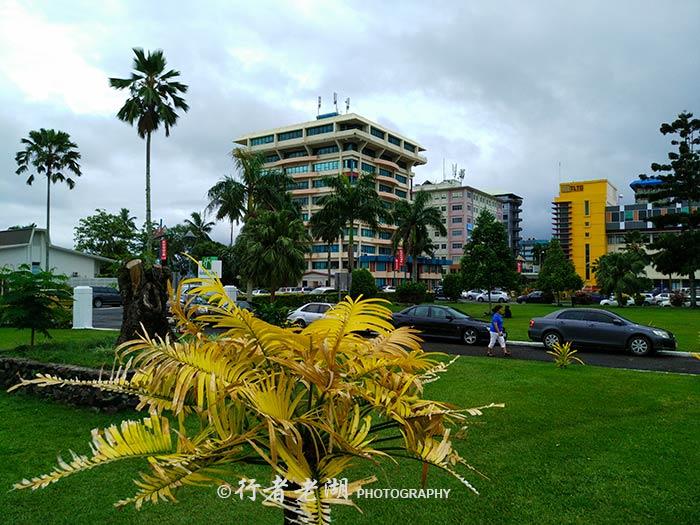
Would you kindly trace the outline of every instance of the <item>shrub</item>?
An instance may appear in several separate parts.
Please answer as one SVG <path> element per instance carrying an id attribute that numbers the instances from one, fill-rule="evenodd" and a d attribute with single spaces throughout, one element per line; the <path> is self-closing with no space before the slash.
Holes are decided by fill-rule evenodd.
<path id="1" fill-rule="evenodd" d="M 574 355 L 578 352 L 571 348 L 571 342 L 566 342 L 562 344 L 556 343 L 547 353 L 553 356 L 555 365 L 559 368 L 565 368 L 575 362 L 582 364 L 586 364 L 580 359 Z"/>
<path id="2" fill-rule="evenodd" d="M 289 308 L 278 304 L 276 301 L 272 303 L 265 303 L 255 308 L 255 315 L 260 319 L 270 324 L 278 326 L 284 326 L 288 325 L 287 316 L 289 312 Z"/>
<path id="3" fill-rule="evenodd" d="M 445 275 L 443 279 L 443 292 L 446 297 L 454 301 L 455 301 L 459 298 L 463 288 L 462 279 L 460 274 L 456 273 L 450 273 Z"/>
<path id="4" fill-rule="evenodd" d="M 361 295 L 365 298 L 375 297 L 377 290 L 375 280 L 371 273 L 366 269 L 354 269 L 352 273 L 350 296 L 356 298 Z"/>
<path id="5" fill-rule="evenodd" d="M 677 291 L 672 293 L 671 293 L 669 297 L 669 300 L 672 306 L 677 307 L 683 306 L 684 303 L 686 299 L 685 296 L 682 292 Z"/>
<path id="6" fill-rule="evenodd" d="M 399 303 L 405 303 L 418 304 L 426 301 L 427 295 L 426 287 L 424 283 L 417 282 L 405 282 L 396 287 L 396 298 Z M 432 293 L 430 298 L 435 298 Z"/>

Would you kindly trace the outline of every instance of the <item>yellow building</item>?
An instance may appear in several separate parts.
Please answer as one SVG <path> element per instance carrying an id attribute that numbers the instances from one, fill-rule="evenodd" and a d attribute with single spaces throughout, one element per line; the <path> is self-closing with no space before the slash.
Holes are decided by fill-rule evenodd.
<path id="1" fill-rule="evenodd" d="M 565 253 L 573 263 L 576 270 L 583 280 L 585 287 L 594 287 L 596 284 L 592 269 L 593 264 L 597 258 L 607 253 L 606 218 L 606 206 L 617 205 L 618 190 L 606 179 L 579 181 L 560 183 L 560 194 L 553 200 L 553 237 L 559 240 Z"/>

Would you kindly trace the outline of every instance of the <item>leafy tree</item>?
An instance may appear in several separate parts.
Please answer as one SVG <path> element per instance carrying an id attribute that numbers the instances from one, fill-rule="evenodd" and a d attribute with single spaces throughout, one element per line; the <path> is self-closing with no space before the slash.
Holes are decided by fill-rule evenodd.
<path id="1" fill-rule="evenodd" d="M 444 276 L 442 285 L 445 296 L 454 301 L 458 300 L 460 296 L 463 289 L 462 278 L 461 274 L 457 273 L 449 273 Z"/>
<path id="2" fill-rule="evenodd" d="M 218 181 L 207 193 L 209 201 L 206 211 L 212 211 L 217 210 L 215 216 L 216 220 L 228 220 L 230 224 L 230 241 L 229 246 L 233 245 L 234 222 L 240 219 L 243 206 L 241 195 L 238 185 L 239 184 L 232 176 L 225 176 L 222 180 Z"/>
<path id="3" fill-rule="evenodd" d="M 274 300 L 275 291 L 281 286 L 298 283 L 306 269 L 305 255 L 309 250 L 310 238 L 300 217 L 292 211 L 284 209 L 279 211 L 262 211 L 247 220 L 236 242 L 241 257 L 240 266 L 242 276 L 249 281 L 271 290 L 271 300 Z"/>
<path id="4" fill-rule="evenodd" d="M 484 211 L 478 216 L 470 239 L 464 249 L 464 255 L 461 260 L 461 272 L 465 288 L 485 288 L 490 291 L 499 286 L 511 289 L 518 285 L 518 276 L 512 251 L 509 246 L 506 231 L 503 225 L 488 211 Z M 489 293 L 489 308 L 491 305 L 491 299 Z"/>
<path id="5" fill-rule="evenodd" d="M 81 157 L 77 144 L 71 141 L 69 133 L 42 128 L 38 131 L 29 131 L 29 138 L 22 138 L 21 142 L 26 148 L 16 153 L 15 160 L 18 167 L 16 171 L 18 175 L 27 172 L 33 166 L 36 173 L 45 175 L 47 179 L 46 222 L 47 237 L 50 237 L 50 194 L 51 184 L 64 181 L 71 190 L 75 185 L 75 181 L 68 175 L 72 173 L 76 178 L 82 174 L 79 162 Z M 50 272 L 49 259 L 49 250 L 46 249 L 45 270 Z M 30 186 L 36 177 L 32 172 L 26 182 Z"/>
<path id="6" fill-rule="evenodd" d="M 141 48 L 134 48 L 133 71 L 129 79 L 109 78 L 110 86 L 118 90 L 128 89 L 129 97 L 117 114 L 117 118 L 132 125 L 136 122 L 138 136 L 146 141 L 146 232 L 152 232 L 151 205 L 151 135 L 163 125 L 166 137 L 170 135 L 170 128 L 176 124 L 179 117 L 176 110 L 187 112 L 189 107 L 181 95 L 187 92 L 188 86 L 176 80 L 180 75 L 179 71 L 171 69 L 166 72 L 166 60 L 162 50 L 145 53 Z M 153 253 L 152 236 L 148 235 L 146 242 L 146 253 Z"/>
<path id="7" fill-rule="evenodd" d="M 214 335 L 178 308 L 174 309 L 179 328 L 193 335 L 176 342 L 143 338 L 127 344 L 122 352 L 133 356 L 134 375 L 121 371 L 114 378 L 85 381 L 44 376 L 22 380 L 19 386 L 81 384 L 111 392 L 137 394 L 148 417 L 93 431 L 92 453 L 60 462 L 50 473 L 16 482 L 15 489 L 39 489 L 77 473 L 123 460 L 141 459 L 149 471 L 141 475 L 135 495 L 119 502 L 117 506 L 155 504 L 162 500 L 175 500 L 174 492 L 184 485 L 221 486 L 220 473 L 233 470 L 243 478 L 245 469 L 267 464 L 279 480 L 285 523 L 330 523 L 332 506 L 346 495 L 321 489 L 333 480 L 350 477 L 362 461 L 376 466 L 377 460 L 404 458 L 448 472 L 470 490 L 476 491 L 466 478 L 473 470 L 452 445 L 454 435 L 485 408 L 504 406 L 493 404 L 468 411 L 444 402 L 424 398 L 426 381 L 435 381 L 448 367 L 422 351 L 419 338 L 408 327 L 392 328 L 390 310 L 373 300 L 340 302 L 328 315 L 303 329 L 271 326 L 230 302 L 220 282 L 204 285 L 199 294 L 217 305 L 209 320 L 225 330 Z M 349 480 L 348 496 L 377 479 L 373 477 Z M 378 336 L 372 339 L 358 338 L 357 333 L 373 331 Z M 318 483 L 316 490 L 298 490 L 309 487 L 312 479 Z M 265 491 L 274 502 L 275 492 Z M 185 417 L 196 412 L 200 417 Z"/>
<path id="8" fill-rule="evenodd" d="M 357 178 L 341 174 L 335 177 L 329 177 L 324 180 L 333 192 L 320 197 L 319 204 L 324 208 L 326 214 L 335 214 L 344 227 L 348 229 L 348 271 L 352 272 L 355 266 L 354 249 L 354 228 L 363 222 L 376 231 L 379 229 L 378 219 L 388 215 L 376 190 L 376 180 L 373 174 L 364 173 Z"/>
<path id="9" fill-rule="evenodd" d="M 546 252 L 549 246 L 549 243 L 537 243 L 533 245 L 532 252 L 533 262 L 537 263 L 537 265 L 541 267 L 543 261 L 545 256 L 546 256 Z"/>
<path id="10" fill-rule="evenodd" d="M 185 224 L 189 229 L 197 238 L 198 241 L 211 241 L 210 234 L 215 224 L 216 223 L 206 220 L 206 212 L 201 213 L 197 212 L 192 212 L 189 219 L 184 220 Z"/>
<path id="11" fill-rule="evenodd" d="M 361 295 L 365 298 L 370 298 L 375 296 L 377 292 L 377 288 L 375 280 L 372 274 L 367 269 L 362 268 L 353 270 L 352 275 L 350 291 L 350 297 L 357 298 Z"/>
<path id="12" fill-rule="evenodd" d="M 556 296 L 558 305 L 561 305 L 561 292 L 567 290 L 575 290 L 579 289 L 583 286 L 583 282 L 581 278 L 576 272 L 572 263 L 565 255 L 558 240 L 555 239 L 550 242 L 538 276 L 538 287 L 544 291 L 549 292 Z"/>
<path id="13" fill-rule="evenodd" d="M 0 269 L 0 288 L 3 292 L 0 296 L 0 324 L 31 331 L 30 345 L 34 347 L 36 331 L 48 338 L 51 338 L 48 328 L 57 328 L 71 319 L 72 289 L 66 283 L 67 277 L 44 271 L 33 273 L 27 265 L 21 265 L 18 270 Z"/>
<path id="14" fill-rule="evenodd" d="M 439 208 L 429 205 L 431 197 L 428 192 L 418 192 L 415 196 L 413 202 L 404 200 L 397 201 L 392 212 L 392 218 L 397 225 L 397 229 L 393 232 L 392 240 L 394 251 L 400 244 L 403 248 L 405 254 L 412 256 L 412 266 L 411 275 L 414 282 L 418 280 L 418 258 L 424 253 L 431 253 L 433 248 L 428 230 L 428 226 L 438 231 L 440 235 L 445 236 L 447 232 L 442 220 L 442 215 Z"/>
<path id="15" fill-rule="evenodd" d="M 329 208 L 324 208 L 315 213 L 311 218 L 309 222 L 312 237 L 319 239 L 325 243 L 327 247 L 327 286 L 330 286 L 332 271 L 332 247 L 338 239 L 343 239 L 343 223 L 341 218 Z"/>
<path id="16" fill-rule="evenodd" d="M 689 112 L 681 112 L 677 119 L 670 123 L 661 123 L 660 130 L 662 135 L 672 135 L 671 145 L 678 149 L 668 153 L 668 162 L 662 164 L 652 163 L 651 168 L 662 182 L 659 186 L 650 190 L 648 197 L 651 202 L 673 204 L 681 204 L 681 208 L 674 207 L 675 211 L 651 218 L 656 226 L 664 228 L 680 229 L 677 242 L 669 242 L 669 238 L 662 237 L 659 242 L 652 243 L 650 247 L 654 250 L 668 252 L 670 257 L 663 259 L 667 262 L 677 261 L 675 265 L 668 267 L 672 272 L 688 276 L 691 293 L 691 305 L 696 307 L 695 273 L 700 267 L 700 213 L 697 207 L 700 197 L 700 121 Z M 647 179 L 648 175 L 640 175 L 641 179 Z"/>
<path id="17" fill-rule="evenodd" d="M 648 288 L 651 282 L 644 273 L 646 264 L 644 258 L 637 252 L 632 249 L 609 253 L 600 257 L 593 265 L 593 269 L 598 285 L 605 294 L 615 293 L 619 307 L 623 307 L 625 303 L 623 293 L 633 296 Z"/>
<path id="18" fill-rule="evenodd" d="M 132 255 L 136 250 L 136 242 L 138 235 L 133 218 L 129 216 L 129 210 L 124 208 L 117 214 L 111 214 L 102 209 L 96 209 L 96 214 L 80 219 L 74 230 L 75 249 L 81 251 L 102 256 L 120 261 Z"/>
<path id="19" fill-rule="evenodd" d="M 696 230 L 691 234 L 690 232 L 680 235 L 669 233 L 662 234 L 656 237 L 654 242 L 649 245 L 650 249 L 657 250 L 651 254 L 651 261 L 656 270 L 665 275 L 669 275 L 669 291 L 671 287 L 672 274 L 687 275 L 693 274 L 697 268 L 697 259 L 695 251 L 700 243 L 700 230 Z"/>

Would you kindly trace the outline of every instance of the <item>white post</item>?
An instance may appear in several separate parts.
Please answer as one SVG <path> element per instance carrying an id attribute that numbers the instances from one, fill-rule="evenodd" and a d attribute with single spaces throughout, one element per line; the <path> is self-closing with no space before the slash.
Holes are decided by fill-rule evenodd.
<path id="1" fill-rule="evenodd" d="M 237 297 L 238 291 L 237 287 L 232 285 L 225 285 L 224 289 L 229 298 L 233 301 L 237 301 Z"/>
<path id="2" fill-rule="evenodd" d="M 75 286 L 74 291 L 73 316 L 73 329 L 80 329 L 93 328 L 92 323 L 92 302 L 93 296 L 92 291 L 92 287 L 88 286 Z"/>

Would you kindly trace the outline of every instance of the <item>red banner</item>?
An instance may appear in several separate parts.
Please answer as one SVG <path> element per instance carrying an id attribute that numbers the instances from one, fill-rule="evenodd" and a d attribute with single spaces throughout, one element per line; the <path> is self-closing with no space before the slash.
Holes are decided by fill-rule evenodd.
<path id="1" fill-rule="evenodd" d="M 164 262 L 167 258 L 167 240 L 164 236 L 160 241 L 160 259 Z"/>
<path id="2" fill-rule="evenodd" d="M 399 248 L 394 259 L 394 270 L 396 271 L 400 270 L 400 268 L 404 266 L 405 262 L 405 256 L 403 248 Z"/>
<path id="3" fill-rule="evenodd" d="M 517 271 L 518 273 L 522 273 L 522 261 L 517 261 Z"/>

